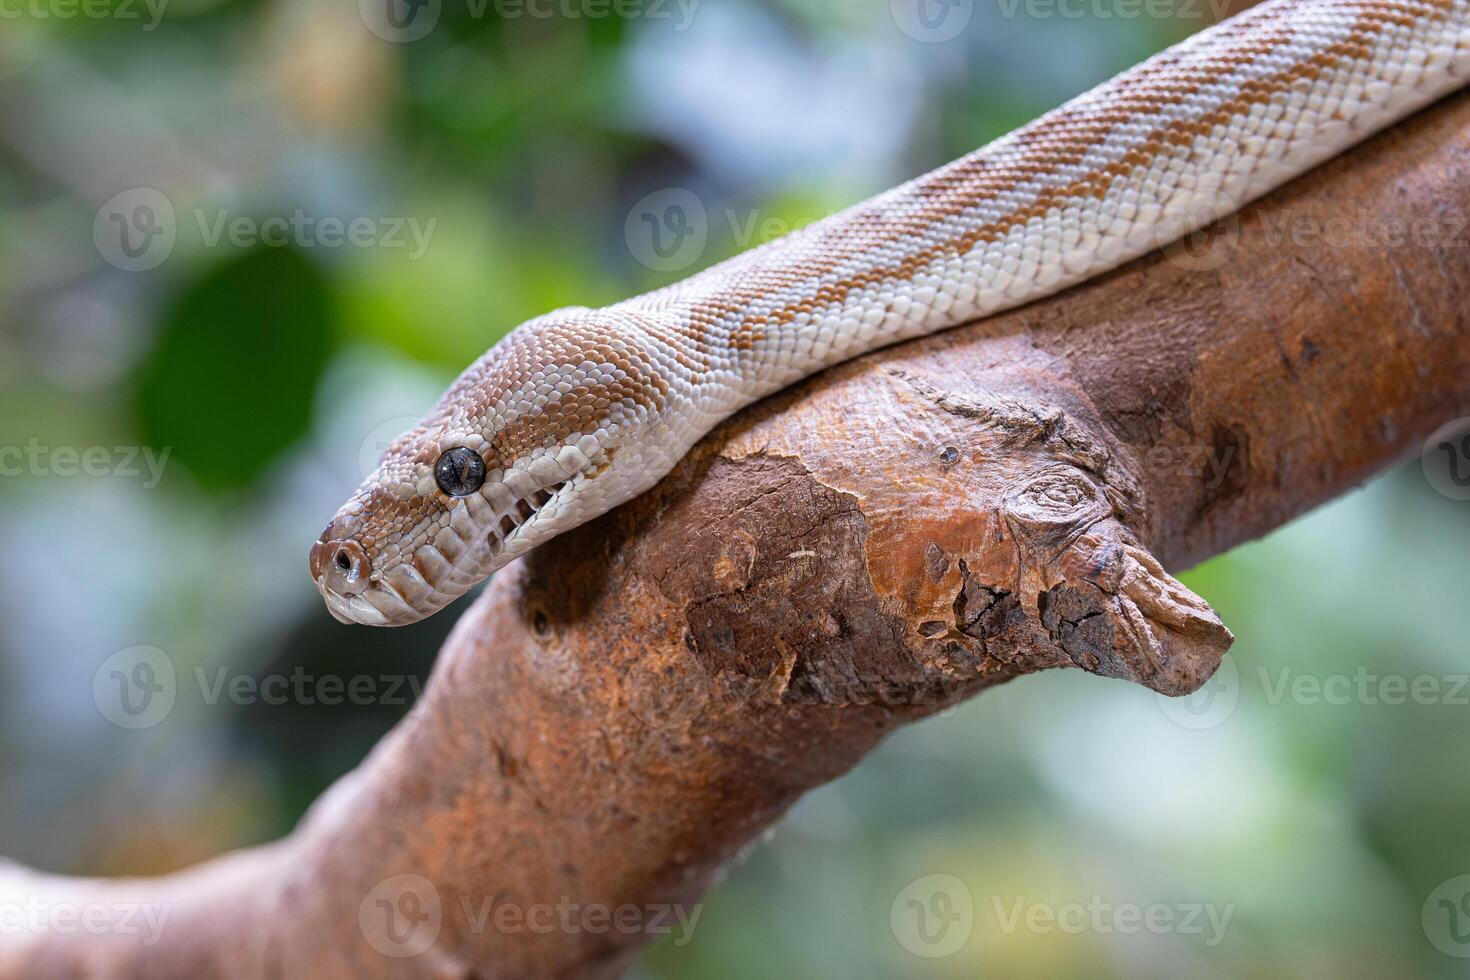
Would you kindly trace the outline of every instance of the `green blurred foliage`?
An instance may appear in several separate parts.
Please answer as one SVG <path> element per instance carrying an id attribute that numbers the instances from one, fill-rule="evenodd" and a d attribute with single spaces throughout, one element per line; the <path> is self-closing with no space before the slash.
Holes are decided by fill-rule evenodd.
<path id="1" fill-rule="evenodd" d="M 264 247 L 232 257 L 191 282 L 161 316 L 157 339 L 137 382 L 137 403 L 143 441 L 154 447 L 171 447 L 175 458 L 208 490 L 232 490 L 248 486 L 308 431 L 316 388 L 329 360 L 337 332 L 328 281 L 317 267 L 291 247 Z"/>

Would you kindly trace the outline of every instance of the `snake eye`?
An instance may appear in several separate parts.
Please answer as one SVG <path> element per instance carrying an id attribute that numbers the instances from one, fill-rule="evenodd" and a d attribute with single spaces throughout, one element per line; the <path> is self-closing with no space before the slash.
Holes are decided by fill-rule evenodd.
<path id="1" fill-rule="evenodd" d="M 483 486 L 486 476 L 486 466 L 480 455 L 471 449 L 460 447 L 449 450 L 442 454 L 435 466 L 435 477 L 440 490 L 452 497 L 466 497 L 476 492 Z"/>

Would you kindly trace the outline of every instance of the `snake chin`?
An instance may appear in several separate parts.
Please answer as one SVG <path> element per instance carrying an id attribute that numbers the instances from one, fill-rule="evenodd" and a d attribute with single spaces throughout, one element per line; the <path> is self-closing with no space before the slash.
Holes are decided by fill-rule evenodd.
<path id="1" fill-rule="evenodd" d="M 418 587 L 404 585 L 411 580 L 398 575 L 391 581 L 385 577 L 369 582 L 364 590 L 355 594 L 344 594 L 335 590 L 323 580 L 317 582 L 318 588 L 331 615 L 342 623 L 375 626 L 401 626 L 417 622 L 452 600 L 454 596 L 445 596 L 430 608 L 426 608 L 431 592 L 435 591 L 420 577 Z"/>

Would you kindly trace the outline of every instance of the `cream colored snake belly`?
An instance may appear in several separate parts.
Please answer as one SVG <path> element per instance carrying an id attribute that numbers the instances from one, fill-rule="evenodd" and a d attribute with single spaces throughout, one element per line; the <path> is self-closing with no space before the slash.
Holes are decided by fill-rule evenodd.
<path id="1" fill-rule="evenodd" d="M 652 487 L 712 427 L 742 407 L 826 367 L 896 341 L 925 335 L 1051 294 L 1157 248 L 1237 208 L 1463 84 L 1470 67 L 1470 0 L 1270 0 L 1162 53 L 963 159 L 672 286 L 604 309 L 566 308 L 521 325 L 467 369 L 418 425 L 398 439 L 311 549 L 311 573 L 334 615 L 345 621 L 396 626 L 428 616 L 516 557 Z"/>

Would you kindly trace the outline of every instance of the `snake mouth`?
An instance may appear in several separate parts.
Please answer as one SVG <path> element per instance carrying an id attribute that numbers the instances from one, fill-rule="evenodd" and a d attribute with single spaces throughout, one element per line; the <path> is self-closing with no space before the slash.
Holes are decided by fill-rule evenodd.
<path id="1" fill-rule="evenodd" d="M 373 563 L 355 535 L 359 523 L 350 517 L 334 519 L 312 548 L 309 563 L 312 577 L 332 616 L 343 623 L 377 626 L 400 626 L 415 623 L 442 609 L 516 557 L 564 529 L 565 492 L 575 480 L 567 479 L 545 486 L 531 487 L 517 481 L 518 493 L 502 481 L 482 494 L 464 499 L 459 515 L 414 549 Z"/>
<path id="2" fill-rule="evenodd" d="M 571 484 L 570 479 L 534 491 L 524 496 L 515 496 L 509 507 L 497 510 L 496 518 L 485 533 L 485 543 L 492 560 L 518 545 L 523 530 L 531 528 L 544 511 Z"/>
<path id="3" fill-rule="evenodd" d="M 461 593 L 447 593 L 414 565 L 400 564 L 394 566 L 387 574 L 373 577 L 353 591 L 343 591 L 333 583 L 330 570 L 315 581 L 332 617 L 343 623 L 373 626 L 401 626 L 418 622 L 445 606 Z"/>

